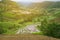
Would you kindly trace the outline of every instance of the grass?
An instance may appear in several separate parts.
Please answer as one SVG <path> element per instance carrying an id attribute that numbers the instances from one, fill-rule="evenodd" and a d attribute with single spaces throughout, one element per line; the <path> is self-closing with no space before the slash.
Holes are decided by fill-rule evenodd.
<path id="1" fill-rule="evenodd" d="M 0 35 L 0 40 L 60 40 L 60 39 L 50 37 L 41 35 L 37 35 L 29 34 L 20 34 L 18 35 Z"/>
<path id="2" fill-rule="evenodd" d="M 41 32 L 33 32 L 32 34 L 40 35 L 44 34 Z"/>

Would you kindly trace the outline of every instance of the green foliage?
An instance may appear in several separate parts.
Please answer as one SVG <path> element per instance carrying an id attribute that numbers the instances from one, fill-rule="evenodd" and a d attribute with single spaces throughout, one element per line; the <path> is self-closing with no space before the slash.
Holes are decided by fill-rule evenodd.
<path id="1" fill-rule="evenodd" d="M 41 32 L 33 32 L 32 34 L 40 35 L 44 34 Z"/>
<path id="2" fill-rule="evenodd" d="M 42 33 L 44 35 L 50 36 L 58 38 L 60 38 L 60 24 L 53 22 L 52 23 L 48 22 L 45 20 L 41 23 L 41 26 L 38 26 L 38 28 Z"/>
<path id="3" fill-rule="evenodd" d="M 11 33 L 16 31 L 17 29 L 21 27 L 22 26 L 14 23 L 8 22 L 0 22 L 0 34 L 4 34 L 10 31 L 11 31 Z"/>

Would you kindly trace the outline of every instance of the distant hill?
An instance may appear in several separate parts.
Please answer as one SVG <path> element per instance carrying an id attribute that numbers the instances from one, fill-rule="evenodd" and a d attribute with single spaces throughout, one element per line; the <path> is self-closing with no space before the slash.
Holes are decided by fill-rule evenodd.
<path id="1" fill-rule="evenodd" d="M 12 21 L 13 20 L 14 21 L 14 20 L 24 19 L 25 18 L 25 19 L 29 19 L 30 20 L 29 18 L 33 18 L 33 16 L 32 15 L 34 15 L 35 18 L 37 13 L 40 13 L 40 11 L 34 10 L 37 9 L 40 10 L 42 8 L 48 9 L 48 8 L 60 8 L 60 2 L 49 2 L 49 1 L 46 1 L 46 2 L 41 2 L 41 3 L 26 3 L 26 5 L 24 5 L 25 3 L 21 3 L 21 2 L 13 2 L 13 1 L 7 1 L 4 3 L 0 1 L 0 13 L 1 15 L 4 15 L 0 17 L 4 17 L 1 19 L 0 19 L 5 21 L 6 20 L 10 21 L 11 20 Z M 33 11 L 32 9 L 34 9 Z M 28 17 L 26 15 L 28 15 Z M 2 13 L 4 13 L 2 14 Z M 21 15 L 21 14 L 23 14 Z M 37 16 L 39 15 L 39 14 Z M 24 6 L 23 5 L 24 5 Z M 43 10 L 42 10 L 43 11 Z M 3 11 L 3 12 L 2 12 Z M 29 13 L 30 13 L 30 14 Z M 34 14 L 35 14 L 35 15 Z"/>
<path id="2" fill-rule="evenodd" d="M 60 8 L 60 1 L 58 2 L 48 1 L 44 1 L 46 2 L 37 3 L 33 3 L 29 4 L 30 5 L 26 8 L 39 8 L 37 9 L 42 8 Z M 28 3 L 26 3 L 27 4 L 28 6 Z M 18 3 L 20 3 L 19 1 Z"/>

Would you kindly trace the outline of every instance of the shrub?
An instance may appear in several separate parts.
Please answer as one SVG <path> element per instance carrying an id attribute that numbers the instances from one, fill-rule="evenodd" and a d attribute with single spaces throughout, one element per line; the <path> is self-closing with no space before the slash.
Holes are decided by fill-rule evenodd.
<path id="1" fill-rule="evenodd" d="M 4 34 L 10 31 L 12 31 L 9 33 L 11 33 L 17 30 L 20 26 L 19 24 L 15 24 L 10 22 L 0 22 L 0 34 Z"/>
<path id="2" fill-rule="evenodd" d="M 38 29 L 41 31 L 43 35 L 52 36 L 53 37 L 60 38 L 60 24 L 54 22 L 50 23 L 49 23 L 46 21 L 45 21 L 41 23 L 41 26 L 38 26 Z"/>

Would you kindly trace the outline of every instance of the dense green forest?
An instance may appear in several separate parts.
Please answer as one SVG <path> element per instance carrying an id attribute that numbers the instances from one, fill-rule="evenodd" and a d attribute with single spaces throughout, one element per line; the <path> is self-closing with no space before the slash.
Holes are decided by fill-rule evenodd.
<path id="1" fill-rule="evenodd" d="M 60 2 L 52 2 L 48 1 L 39 3 L 31 3 L 29 6 L 25 7 L 27 6 L 22 6 L 21 3 L 17 2 L 14 2 L 10 0 L 4 0 L 0 1 L 0 34 L 15 34 L 19 28 L 22 28 L 28 25 L 38 23 L 38 22 L 42 25 L 37 25 L 38 30 L 42 31 L 38 33 L 32 33 L 35 34 L 41 34 L 49 36 L 57 37 L 60 38 Z"/>

